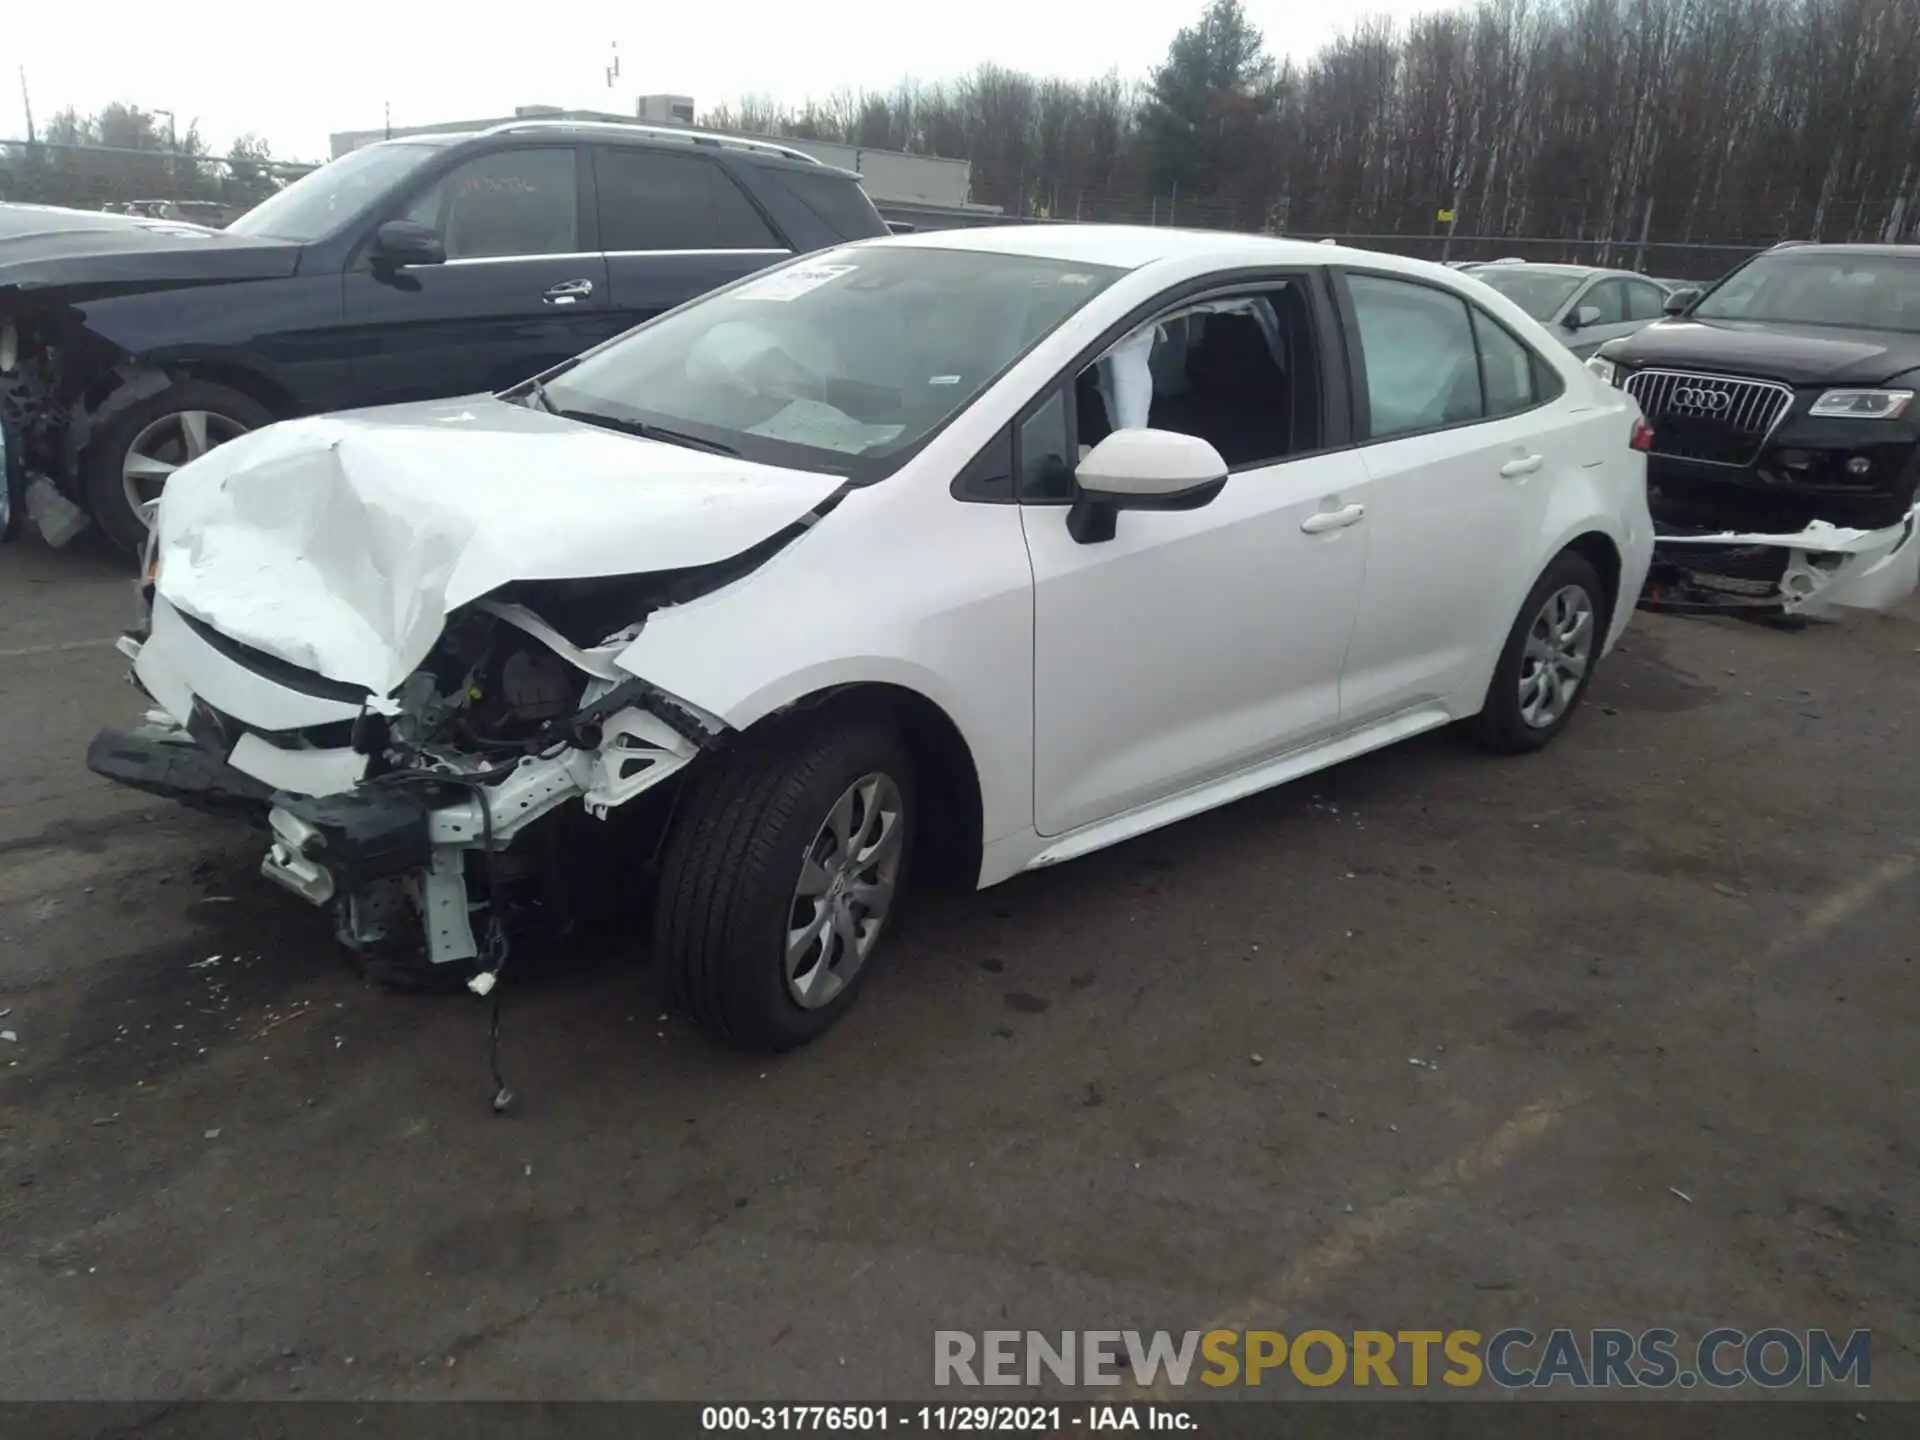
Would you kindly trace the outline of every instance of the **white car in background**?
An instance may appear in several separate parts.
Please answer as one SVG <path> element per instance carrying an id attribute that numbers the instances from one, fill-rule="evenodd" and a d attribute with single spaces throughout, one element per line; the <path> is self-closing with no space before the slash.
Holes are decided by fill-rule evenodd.
<path id="1" fill-rule="evenodd" d="M 272 829 L 265 874 L 333 914 L 341 940 L 385 977 L 490 984 L 523 903 L 565 910 L 601 881 L 596 861 L 657 861 L 654 952 L 680 1002 L 728 1042 L 759 1050 L 804 1043 L 846 1011 L 889 924 L 911 861 L 982 887 L 1081 855 L 1452 721 L 1501 751 L 1537 751 L 1560 731 L 1631 614 L 1650 556 L 1641 413 L 1502 297 L 1437 265 L 1342 247 L 1162 229 L 1057 226 L 975 230 L 873 240 L 806 257 L 693 302 L 506 394 L 291 421 L 232 440 L 174 476 L 158 515 L 150 625 L 123 645 L 154 708 L 145 727 L 100 735 L 89 761 L 103 775 L 198 805 L 254 812 Z"/>

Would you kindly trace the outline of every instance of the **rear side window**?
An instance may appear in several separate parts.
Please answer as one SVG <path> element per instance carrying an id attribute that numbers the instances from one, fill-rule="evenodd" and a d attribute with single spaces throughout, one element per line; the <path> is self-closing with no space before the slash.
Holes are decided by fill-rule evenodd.
<path id="1" fill-rule="evenodd" d="M 1627 318 L 1632 321 L 1661 319 L 1664 314 L 1665 292 L 1654 285 L 1642 282 L 1626 282 L 1627 294 Z"/>
<path id="2" fill-rule="evenodd" d="M 1537 362 L 1532 352 L 1490 317 L 1476 309 L 1472 311 L 1473 328 L 1480 352 L 1486 415 L 1491 418 L 1519 412 L 1532 407 L 1540 398 L 1537 387 Z"/>
<path id="3" fill-rule="evenodd" d="M 772 182 L 780 185 L 814 213 L 820 220 L 845 239 L 865 238 L 887 234 L 887 226 L 860 185 L 853 180 L 837 176 L 769 168 L 759 172 Z"/>
<path id="4" fill-rule="evenodd" d="M 1366 275 L 1350 275 L 1347 282 L 1359 338 L 1359 377 L 1367 402 L 1370 438 L 1384 439 L 1484 417 L 1479 355 L 1466 301 L 1432 286 Z"/>
<path id="5" fill-rule="evenodd" d="M 701 157 L 666 154 L 641 149 L 608 147 L 595 150 L 594 162 L 602 249 L 608 252 L 727 249 L 780 249 L 783 245 L 734 181 L 717 165 Z"/>

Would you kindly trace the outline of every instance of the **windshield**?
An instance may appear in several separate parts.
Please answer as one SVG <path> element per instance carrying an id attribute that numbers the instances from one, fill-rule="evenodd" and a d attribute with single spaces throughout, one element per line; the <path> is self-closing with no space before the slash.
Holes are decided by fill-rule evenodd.
<path id="1" fill-rule="evenodd" d="M 322 239 L 389 193 L 401 180 L 436 152 L 433 146 L 385 142 L 352 151 L 303 176 L 231 222 L 227 232 L 307 243 Z"/>
<path id="2" fill-rule="evenodd" d="M 1905 331 L 1920 330 L 1920 259 L 1902 256 L 1814 253 L 1768 255 L 1749 263 L 1712 291 L 1692 312 L 1695 317 Z"/>
<path id="3" fill-rule="evenodd" d="M 545 398 L 550 407 L 577 418 L 629 429 L 649 426 L 767 463 L 876 480 L 893 469 L 1029 349 L 1123 273 L 1113 268 L 978 251 L 879 247 L 842 247 L 781 267 L 643 327 L 547 380 Z"/>
<path id="4" fill-rule="evenodd" d="M 1475 276 L 1511 300 L 1533 319 L 1544 321 L 1552 319 L 1585 279 L 1584 275 L 1569 275 L 1548 271 L 1506 267 L 1489 267 L 1473 271 Z"/>

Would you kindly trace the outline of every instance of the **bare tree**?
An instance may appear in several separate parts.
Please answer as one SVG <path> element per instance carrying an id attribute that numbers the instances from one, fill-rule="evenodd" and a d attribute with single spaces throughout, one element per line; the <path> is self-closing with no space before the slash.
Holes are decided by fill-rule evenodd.
<path id="1" fill-rule="evenodd" d="M 1295 232 L 1429 236 L 1452 210 L 1463 232 L 1529 237 L 1626 260 L 1640 241 L 1752 245 L 1787 236 L 1876 239 L 1920 237 L 1920 19 L 1911 0 L 1483 0 L 1473 9 L 1420 15 L 1401 29 L 1376 18 L 1356 23 L 1301 66 L 1273 64 L 1235 0 L 1211 0 L 1143 87 L 1111 75 L 1089 83 L 1037 78 L 990 65 L 955 81 L 831 99 L 792 111 L 744 100 L 709 117 L 750 128 L 970 159 L 976 198 L 1019 214 L 1280 228 Z"/>

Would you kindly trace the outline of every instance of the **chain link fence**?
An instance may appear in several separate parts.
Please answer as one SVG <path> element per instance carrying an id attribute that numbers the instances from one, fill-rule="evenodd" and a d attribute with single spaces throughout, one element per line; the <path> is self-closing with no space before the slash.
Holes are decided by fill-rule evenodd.
<path id="1" fill-rule="evenodd" d="M 137 208 L 139 213 L 222 225 L 300 175 L 316 168 L 315 163 L 226 158 L 173 151 L 132 150 L 98 146 L 0 140 L 0 202 L 39 204 L 89 210 Z"/>

